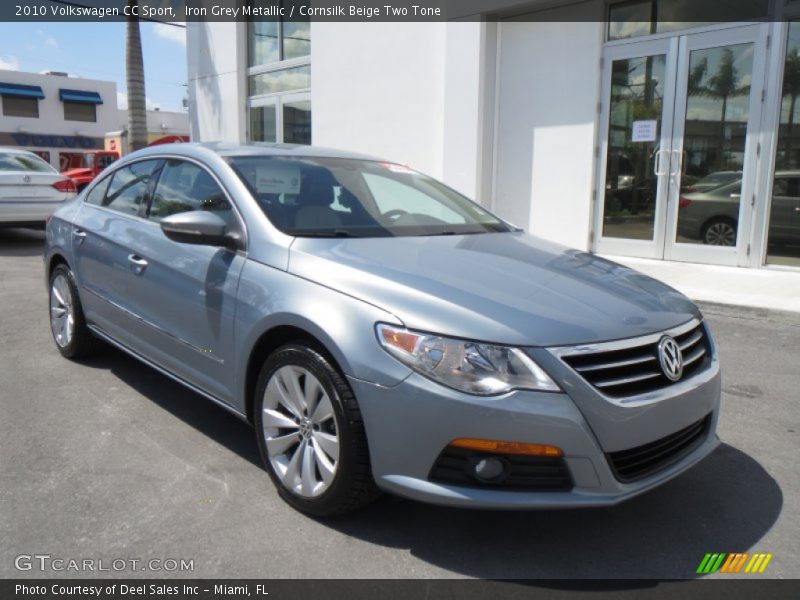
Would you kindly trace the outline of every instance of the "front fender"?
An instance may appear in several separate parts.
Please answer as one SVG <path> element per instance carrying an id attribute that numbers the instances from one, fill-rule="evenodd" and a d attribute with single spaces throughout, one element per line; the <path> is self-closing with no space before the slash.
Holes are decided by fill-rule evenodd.
<path id="1" fill-rule="evenodd" d="M 382 322 L 403 325 L 399 319 L 390 313 L 365 302 L 289 273 L 248 259 L 243 269 L 239 285 L 234 337 L 237 349 L 237 396 L 236 401 L 239 408 L 245 411 L 247 394 L 246 384 L 249 358 L 263 335 L 276 327 L 289 326 L 301 329 L 321 342 L 343 371 L 345 375 L 386 387 L 397 385 L 410 374 L 410 370 L 388 354 L 379 346 L 375 332 L 375 323 Z"/>

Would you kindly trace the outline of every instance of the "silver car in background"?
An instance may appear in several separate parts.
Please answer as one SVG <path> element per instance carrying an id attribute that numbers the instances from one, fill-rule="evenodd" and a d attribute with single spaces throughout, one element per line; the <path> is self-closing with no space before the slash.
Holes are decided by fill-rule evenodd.
<path id="1" fill-rule="evenodd" d="M 45 257 L 51 330 L 59 351 L 69 359 L 88 355 L 103 339 L 253 424 L 264 465 L 282 497 L 293 507 L 313 515 L 333 515 L 359 507 L 383 490 L 423 501 L 455 506 L 494 508 L 610 506 L 666 482 L 706 457 L 715 447 L 720 390 L 718 358 L 712 336 L 698 309 L 680 293 L 646 276 L 606 260 L 529 236 L 437 181 L 402 165 L 352 154 L 304 146 L 182 145 L 144 149 L 116 162 L 73 202 L 58 210 L 48 225 Z"/>
<path id="2" fill-rule="evenodd" d="M 48 217 L 66 201 L 75 198 L 76 189 L 72 181 L 58 173 L 56 169 L 39 157 L 31 152 L 10 148 L 0 147 L 0 227 L 21 226 L 43 226 Z"/>

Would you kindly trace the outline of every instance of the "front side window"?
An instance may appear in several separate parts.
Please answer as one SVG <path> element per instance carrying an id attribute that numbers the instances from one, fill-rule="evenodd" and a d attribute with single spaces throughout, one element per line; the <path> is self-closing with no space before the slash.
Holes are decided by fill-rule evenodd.
<path id="1" fill-rule="evenodd" d="M 146 198 L 150 181 L 159 162 L 155 160 L 151 160 L 133 163 L 125 166 L 114 172 L 106 194 L 99 205 L 126 214 L 137 215 Z"/>
<path id="2" fill-rule="evenodd" d="M 440 182 L 400 165 L 359 160 L 331 158 L 292 158 L 262 156 L 258 157 L 231 157 L 228 161 L 251 192 L 262 209 L 276 227 L 288 234 L 303 237 L 372 237 L 471 234 L 512 231 L 511 227 L 481 207 Z"/>
<path id="3" fill-rule="evenodd" d="M 3 96 L 2 99 L 3 115 L 7 116 L 33 118 L 38 118 L 39 114 L 38 99 L 27 97 Z"/>
<path id="4" fill-rule="evenodd" d="M 96 105 L 89 103 L 63 101 L 64 119 L 70 121 L 97 122 Z"/>
<path id="5" fill-rule="evenodd" d="M 155 188 L 148 216 L 150 220 L 158 221 L 172 214 L 201 210 L 214 212 L 224 219 L 230 226 L 234 221 L 233 210 L 221 188 L 207 171 L 192 163 L 179 160 L 168 160 L 162 170 Z"/>

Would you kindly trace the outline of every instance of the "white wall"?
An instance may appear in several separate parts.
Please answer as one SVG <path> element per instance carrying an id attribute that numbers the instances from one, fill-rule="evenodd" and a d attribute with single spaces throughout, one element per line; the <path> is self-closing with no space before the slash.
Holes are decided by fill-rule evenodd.
<path id="1" fill-rule="evenodd" d="M 603 3 L 592 1 L 552 10 L 540 15 L 541 22 L 504 21 L 499 26 L 498 111 L 494 209 L 497 213 L 534 234 L 570 246 L 588 249 L 592 210 L 592 193 L 594 186 L 594 156 L 600 83 L 600 61 L 603 31 Z M 597 12 L 596 22 L 584 22 L 592 10 Z"/>
<path id="2" fill-rule="evenodd" d="M 420 23 L 399 25 L 390 23 L 314 23 L 311 28 L 312 44 L 312 132 L 314 144 L 370 154 L 406 164 L 439 178 L 442 173 L 442 145 L 443 125 L 445 25 L 441 23 Z"/>
<path id="3" fill-rule="evenodd" d="M 188 22 L 187 27 L 187 49 L 190 128 L 192 139 L 200 141 L 223 141 L 244 142 L 246 137 L 246 27 L 244 23 L 214 22 Z"/>

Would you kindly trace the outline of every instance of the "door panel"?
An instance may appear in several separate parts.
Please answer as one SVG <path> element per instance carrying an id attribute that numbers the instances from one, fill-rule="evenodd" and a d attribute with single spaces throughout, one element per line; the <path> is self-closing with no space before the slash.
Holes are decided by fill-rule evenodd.
<path id="1" fill-rule="evenodd" d="M 80 295 L 83 308 L 88 321 L 95 324 L 122 344 L 126 344 L 131 321 L 127 290 L 128 286 L 129 268 L 127 243 L 133 223 L 130 217 L 84 203 L 73 224 L 73 254 L 76 258 L 75 269 L 77 279 L 80 285 Z"/>
<path id="2" fill-rule="evenodd" d="M 131 266 L 129 294 L 134 311 L 142 318 L 132 325 L 130 342 L 133 349 L 193 384 L 222 400 L 229 401 L 233 398 L 234 383 L 233 352 L 234 345 L 233 330 L 238 283 L 245 259 L 242 254 L 224 248 L 173 242 L 164 235 L 158 223 L 163 217 L 180 212 L 199 210 L 212 210 L 228 222 L 230 227 L 237 227 L 236 216 L 228 200 L 217 183 L 208 173 L 192 163 L 169 159 L 162 170 L 155 188 L 147 220 L 138 223 L 131 248 L 137 262 Z"/>
<path id="3" fill-rule="evenodd" d="M 128 292 L 131 265 L 130 258 L 130 249 L 137 226 L 142 220 L 137 215 L 145 205 L 150 180 L 160 161 L 148 159 L 124 167 L 98 182 L 89 192 L 83 202 L 73 225 L 72 239 L 73 253 L 76 258 L 76 275 L 81 288 L 81 299 L 88 319 L 122 344 L 127 344 L 129 329 L 133 322 L 131 299 Z"/>

